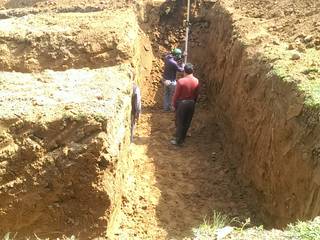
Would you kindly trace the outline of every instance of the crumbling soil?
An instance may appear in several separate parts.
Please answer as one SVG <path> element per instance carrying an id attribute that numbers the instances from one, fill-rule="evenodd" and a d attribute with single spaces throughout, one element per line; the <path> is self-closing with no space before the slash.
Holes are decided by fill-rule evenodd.
<path id="1" fill-rule="evenodd" d="M 131 99 L 129 95 L 131 88 L 128 66 L 123 66 L 93 71 L 87 70 L 69 70 L 65 72 L 55 72 L 51 71 L 37 75 L 17 73 L 2 73 L 0 83 L 2 87 L 0 106 L 1 106 L 0 134 L 0 235 L 10 232 L 17 232 L 17 239 L 36 235 L 42 238 L 76 235 L 80 240 L 105 236 L 107 231 L 112 231 L 113 214 L 120 206 L 121 192 L 126 186 L 122 175 L 130 169 L 127 152 Z"/>
<path id="2" fill-rule="evenodd" d="M 193 1 L 189 57 L 196 67 L 196 75 L 201 79 L 202 91 L 192 128 L 192 136 L 181 149 L 168 144 L 174 132 L 174 115 L 161 113 L 162 92 L 161 77 L 164 55 L 174 47 L 184 47 L 184 7 L 179 8 L 176 1 L 157 2 L 133 3 L 129 1 L 99 1 L 95 0 L 17 1 L 0 1 L 2 7 L 0 27 L 1 35 L 0 54 L 1 70 L 27 72 L 32 74 L 2 73 L 1 89 L 7 100 L 1 102 L 4 116 L 1 122 L 0 194 L 1 234 L 14 230 L 27 237 L 36 232 L 41 238 L 75 234 L 82 239 L 104 237 L 107 233 L 111 239 L 179 239 L 192 237 L 192 228 L 199 226 L 214 210 L 242 220 L 249 217 L 256 223 L 261 223 L 260 214 L 270 217 L 269 225 L 282 224 L 302 216 L 307 218 L 317 213 L 316 203 L 318 180 L 315 174 L 306 176 L 310 167 L 307 160 L 314 156 L 314 140 L 310 141 L 307 149 L 313 153 L 301 155 L 303 144 L 296 147 L 302 134 L 290 141 L 288 140 L 295 130 L 308 131 L 307 125 L 299 125 L 309 114 L 299 118 L 303 104 L 293 89 L 281 84 L 275 85 L 282 97 L 278 108 L 274 108 L 274 95 L 269 94 L 272 86 L 264 77 L 269 71 L 257 55 L 264 45 L 295 49 L 304 53 L 306 48 L 318 50 L 319 30 L 319 3 L 281 0 L 274 5 L 272 1 L 222 1 L 221 8 L 212 18 L 215 1 Z M 122 89 L 126 84 L 106 84 L 101 68 L 126 62 L 136 69 L 135 79 L 140 83 L 143 95 L 144 111 L 137 130 L 134 144 L 130 145 L 132 157 L 127 157 L 129 112 L 128 102 L 123 102 L 130 94 L 129 87 L 119 95 L 119 102 L 110 106 L 99 105 L 104 98 L 114 100 L 112 91 Z M 89 69 L 60 72 L 70 68 L 86 68 L 97 69 L 99 77 L 92 77 L 93 71 Z M 81 90 L 82 101 L 74 103 L 79 98 L 70 94 L 72 88 Z M 106 126 L 100 115 L 105 109 L 110 109 Z M 305 198 L 301 197 L 312 178 L 311 193 Z M 281 163 L 274 163 L 275 154 L 281 154 L 286 151 Z M 86 77 L 86 72 L 90 81 L 84 88 L 77 82 Z M 259 191 L 260 211 L 251 187 Z M 97 92 L 92 92 L 91 78 L 97 79 Z M 122 79 L 117 74 L 111 81 L 130 81 L 127 75 Z M 277 135 L 272 135 L 274 126 L 283 130 Z M 76 73 L 84 75 L 71 85 Z M 278 167 L 285 173 L 278 178 Z M 302 155 L 306 164 L 298 165 Z M 274 117 L 273 111 L 285 112 Z M 293 163 L 285 170 L 289 158 Z M 123 124 L 126 129 L 124 133 L 120 128 Z M 61 93 L 56 96 L 51 89 Z M 215 105 L 209 107 L 208 99 Z M 113 13 L 102 10 L 113 9 Z M 118 159 L 127 160 L 119 164 Z M 289 109 L 290 102 L 296 103 Z M 54 82 L 51 76 L 58 76 Z M 62 116 L 66 112 L 72 116 Z M 45 105 L 51 101 L 56 104 Z M 114 157 L 109 159 L 110 151 Z M 13 98 L 19 103 L 14 105 Z M 306 207 L 302 202 L 309 202 Z"/>

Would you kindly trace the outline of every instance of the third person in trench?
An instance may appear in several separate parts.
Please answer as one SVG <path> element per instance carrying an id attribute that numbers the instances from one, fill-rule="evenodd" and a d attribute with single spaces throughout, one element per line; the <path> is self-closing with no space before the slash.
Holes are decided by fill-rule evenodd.
<path id="1" fill-rule="evenodd" d="M 199 92 L 199 81 L 193 74 L 194 71 L 192 63 L 187 63 L 184 67 L 184 77 L 178 80 L 173 98 L 173 105 L 175 109 L 176 115 L 176 134 L 175 139 L 171 140 L 172 145 L 180 145 L 184 142 L 193 117 L 194 112 L 195 108 L 195 104 L 197 100 Z"/>

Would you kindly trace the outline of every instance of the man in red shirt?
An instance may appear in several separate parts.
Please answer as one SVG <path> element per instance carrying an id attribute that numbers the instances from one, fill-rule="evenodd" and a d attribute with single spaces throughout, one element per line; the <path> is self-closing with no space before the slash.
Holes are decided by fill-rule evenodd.
<path id="1" fill-rule="evenodd" d="M 178 80 L 177 83 L 173 99 L 173 105 L 175 109 L 176 113 L 176 139 L 170 141 L 174 145 L 181 145 L 184 141 L 186 137 L 187 132 L 190 126 L 194 112 L 196 100 L 197 100 L 199 92 L 199 83 L 198 79 L 193 76 L 193 66 L 191 63 L 187 63 L 184 67 L 184 77 Z"/>

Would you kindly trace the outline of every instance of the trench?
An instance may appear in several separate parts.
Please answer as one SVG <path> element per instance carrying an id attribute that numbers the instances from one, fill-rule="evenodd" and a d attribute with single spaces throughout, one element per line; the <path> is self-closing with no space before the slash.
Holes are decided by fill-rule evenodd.
<path id="1" fill-rule="evenodd" d="M 140 28 L 145 34 L 142 40 L 137 41 L 129 54 L 114 46 L 118 43 L 104 43 L 109 52 L 104 55 L 91 44 L 83 51 L 67 41 L 76 57 L 69 62 L 63 58 L 71 54 L 56 46 L 45 51 L 28 43 L 28 53 L 38 50 L 36 60 L 26 65 L 20 57 L 16 62 L 3 64 L 3 71 L 38 72 L 48 68 L 62 72 L 74 67 L 90 67 L 100 76 L 113 75 L 120 82 L 114 85 L 109 81 L 111 88 L 120 90 L 109 94 L 117 95 L 117 101 L 109 104 L 115 115 L 76 118 L 70 116 L 43 126 L 32 121 L 1 120 L 1 135 L 6 141 L 1 142 L 1 163 L 11 162 L 2 169 L 9 170 L 1 179 L 2 190 L 1 197 L 10 208 L 6 209 L 0 222 L 6 228 L 0 233 L 19 231 L 25 236 L 57 237 L 74 235 L 80 239 L 93 239 L 107 235 L 112 239 L 180 239 L 192 237 L 192 231 L 216 210 L 242 221 L 250 217 L 253 225 L 264 224 L 269 227 L 281 227 L 298 219 L 309 219 L 319 215 L 318 192 L 319 182 L 317 132 L 319 128 L 316 111 L 305 108 L 302 95 L 298 95 L 294 85 L 284 82 L 272 73 L 272 65 L 242 37 L 237 17 L 230 13 L 230 8 L 222 3 L 204 3 L 194 7 L 190 40 L 189 60 L 196 65 L 196 74 L 201 81 L 202 93 L 190 131 L 192 135 L 181 150 L 169 145 L 169 141 L 174 133 L 174 115 L 161 113 L 162 89 L 160 83 L 161 77 L 162 57 L 173 45 L 183 47 L 183 28 L 177 16 L 184 14 L 161 15 L 164 5 L 145 5 L 139 9 L 140 25 L 132 28 Z M 127 66 L 119 67 L 115 66 L 123 62 L 132 64 L 142 89 L 143 103 L 143 113 L 135 135 L 135 142 L 129 146 L 130 88 Z M 18 176 L 21 180 L 26 175 L 27 183 L 14 181 Z M 168 45 L 162 35 L 166 35 L 173 40 Z M 49 153 L 50 158 L 39 156 L 39 152 Z M 15 163 L 18 158 L 28 167 Z M 117 70 L 106 70 L 110 65 Z M 70 168 L 76 161 L 80 164 Z M 89 41 L 96 41 L 93 35 Z M 78 134 L 71 134 L 76 128 Z M 46 60 L 49 56 L 52 62 Z M 59 39 L 58 35 L 52 39 Z"/>
<path id="2" fill-rule="evenodd" d="M 155 230 L 142 227 L 138 232 L 145 238 L 156 239 L 165 228 L 165 238 L 178 238 L 189 237 L 192 230 L 200 224 L 214 210 L 223 212 L 232 217 L 243 219 L 250 217 L 253 225 L 263 225 L 268 228 L 281 228 L 298 220 L 309 220 L 319 215 L 319 209 L 316 203 L 318 198 L 317 145 L 318 137 L 316 137 L 318 122 L 314 117 L 318 115 L 318 110 L 308 107 L 305 103 L 305 96 L 297 88 L 295 83 L 283 81 L 276 73 L 272 61 L 264 52 L 260 43 L 263 38 L 268 44 L 274 40 L 252 19 L 244 19 L 236 14 L 234 9 L 226 3 L 199 2 L 194 4 L 194 9 L 190 38 L 189 60 L 196 65 L 196 73 L 201 82 L 203 94 L 198 104 L 192 130 L 192 138 L 188 140 L 184 150 L 172 149 L 168 144 L 174 129 L 173 116 L 166 116 L 154 110 L 146 113 L 144 118 L 150 119 L 150 127 L 143 122 L 136 143 L 138 149 L 148 156 L 146 165 L 138 163 L 137 172 L 144 177 L 155 183 L 155 187 L 148 188 L 148 194 L 155 188 L 157 201 L 157 206 L 142 193 L 142 205 L 137 203 L 144 211 L 138 211 L 137 222 L 144 224 L 152 222 L 149 211 L 155 211 L 158 219 Z M 176 11 L 160 19 L 158 29 L 174 46 L 183 48 L 182 22 L 184 9 L 175 9 Z M 162 93 L 159 89 L 153 96 L 154 102 L 150 101 L 159 112 Z M 253 34 L 248 36 L 242 30 L 243 25 L 253 21 L 252 28 Z M 168 52 L 167 43 L 157 35 L 155 37 Z M 141 159 L 139 152 L 134 158 Z M 165 50 L 158 55 L 164 56 Z"/>

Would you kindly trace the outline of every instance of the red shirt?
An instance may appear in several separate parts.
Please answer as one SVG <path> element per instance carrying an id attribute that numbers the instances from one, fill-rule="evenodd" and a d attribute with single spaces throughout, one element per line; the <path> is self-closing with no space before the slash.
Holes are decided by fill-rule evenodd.
<path id="1" fill-rule="evenodd" d="M 199 90 L 199 83 L 198 79 L 193 76 L 193 74 L 192 74 L 185 76 L 185 77 L 178 80 L 177 83 L 173 99 L 173 105 L 176 109 L 177 105 L 177 101 L 182 100 L 196 100 L 198 96 Z"/>

